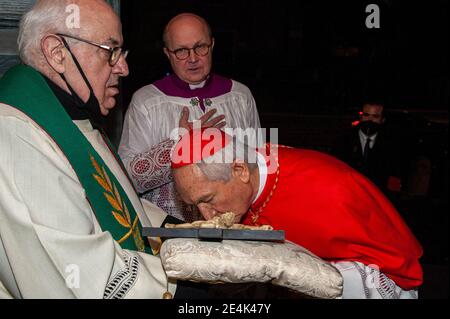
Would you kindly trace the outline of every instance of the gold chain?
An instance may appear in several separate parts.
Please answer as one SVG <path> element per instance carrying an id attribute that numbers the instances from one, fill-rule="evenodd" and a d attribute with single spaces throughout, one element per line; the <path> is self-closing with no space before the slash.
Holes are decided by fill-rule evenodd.
<path id="1" fill-rule="evenodd" d="M 269 202 L 275 191 L 276 190 L 279 179 L 280 172 L 279 159 L 276 155 L 275 159 L 277 167 L 275 183 L 267 198 L 261 207 L 255 212 L 254 212 L 250 209 L 251 218 L 254 225 L 256 224 L 259 218 L 260 213 L 262 212 Z M 270 145 L 271 149 L 277 147 L 282 147 L 284 146 L 274 145 Z"/>

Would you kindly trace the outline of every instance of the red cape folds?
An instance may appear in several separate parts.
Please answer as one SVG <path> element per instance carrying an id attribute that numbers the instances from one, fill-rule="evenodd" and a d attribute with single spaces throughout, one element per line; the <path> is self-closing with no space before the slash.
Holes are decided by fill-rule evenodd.
<path id="1" fill-rule="evenodd" d="M 279 230 L 285 230 L 287 239 L 301 245 L 325 260 L 332 261 L 348 260 L 361 262 L 367 265 L 374 265 L 404 289 L 408 290 L 421 285 L 423 274 L 419 259 L 423 252 L 421 246 L 391 203 L 369 180 L 342 162 L 332 157 L 315 151 L 271 146 L 270 162 L 279 164 L 278 174 L 273 172 L 269 175 L 263 192 L 244 218 L 243 224 L 269 224 Z M 273 154 L 273 150 L 278 150 L 278 159 Z M 266 151 L 268 155 L 269 145 Z"/>

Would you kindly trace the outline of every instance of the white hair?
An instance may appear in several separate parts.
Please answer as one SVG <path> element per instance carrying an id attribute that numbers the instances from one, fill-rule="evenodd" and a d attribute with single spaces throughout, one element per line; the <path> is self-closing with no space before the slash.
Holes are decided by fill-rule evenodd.
<path id="1" fill-rule="evenodd" d="M 235 135 L 231 142 L 225 147 L 215 153 L 211 156 L 204 159 L 200 162 L 196 164 L 209 181 L 223 181 L 227 182 L 231 179 L 232 173 L 232 163 L 236 160 L 242 161 L 248 165 L 250 171 L 252 171 L 258 167 L 257 162 L 257 153 L 255 148 L 248 145 L 248 144 L 241 142 Z"/>
<path id="2" fill-rule="evenodd" d="M 19 55 L 22 62 L 33 67 L 37 68 L 40 63 L 44 58 L 40 47 L 41 45 L 41 40 L 46 34 L 57 33 L 67 33 L 73 35 L 77 35 L 77 29 L 68 29 L 65 24 L 67 16 L 66 9 L 69 4 L 74 2 L 69 0 L 38 0 L 34 6 L 23 16 L 20 23 L 18 39 L 17 41 L 18 45 Z"/>

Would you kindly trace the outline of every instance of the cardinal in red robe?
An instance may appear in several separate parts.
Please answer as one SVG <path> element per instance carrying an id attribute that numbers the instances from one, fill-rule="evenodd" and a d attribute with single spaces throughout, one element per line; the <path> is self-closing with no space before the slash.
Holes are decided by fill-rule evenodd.
<path id="1" fill-rule="evenodd" d="M 405 291 L 414 289 L 421 285 L 423 274 L 419 260 L 423 252 L 421 246 L 392 204 L 372 182 L 346 164 L 331 156 L 315 151 L 267 144 L 264 148 L 257 150 L 253 164 L 237 153 L 235 144 L 239 144 L 228 135 L 216 129 L 192 130 L 182 137 L 172 152 L 172 169 L 178 192 L 184 201 L 197 206 L 206 220 L 232 210 L 237 216 L 236 222 L 251 225 L 267 224 L 278 230 L 284 230 L 287 239 L 304 247 L 323 259 L 335 263 L 348 261 L 376 269 Z M 230 150 L 231 158 L 226 155 L 226 150 Z M 248 157 L 250 152 L 240 152 Z"/>

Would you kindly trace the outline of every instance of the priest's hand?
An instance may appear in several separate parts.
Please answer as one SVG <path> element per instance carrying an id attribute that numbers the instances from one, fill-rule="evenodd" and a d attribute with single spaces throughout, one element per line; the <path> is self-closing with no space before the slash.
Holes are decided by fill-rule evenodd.
<path id="1" fill-rule="evenodd" d="M 206 113 L 196 121 L 200 121 L 200 128 L 210 128 L 210 127 L 219 129 L 223 128 L 226 124 L 224 115 L 214 116 L 217 112 L 215 108 Z M 189 122 L 189 109 L 186 107 L 184 107 L 181 116 L 179 123 L 179 127 L 185 129 L 189 131 L 193 128 L 193 122 Z"/>

